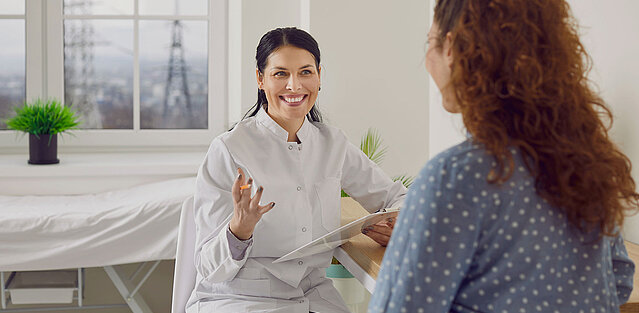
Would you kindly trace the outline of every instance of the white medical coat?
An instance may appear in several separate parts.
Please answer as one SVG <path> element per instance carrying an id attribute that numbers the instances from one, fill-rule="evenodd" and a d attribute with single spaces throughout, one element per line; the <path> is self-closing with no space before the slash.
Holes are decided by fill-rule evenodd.
<path id="1" fill-rule="evenodd" d="M 370 212 L 401 205 L 407 190 L 400 182 L 393 182 L 383 171 L 355 146 L 349 143 L 345 135 L 339 130 L 321 123 L 313 123 L 306 119 L 297 134 L 301 143 L 287 142 L 288 133 L 281 127 L 262 109 L 257 114 L 238 123 L 233 130 L 219 136 L 213 140 L 197 177 L 194 205 L 197 232 L 196 239 L 195 265 L 197 270 L 196 285 L 187 306 L 190 312 L 337 312 L 346 311 L 343 301 L 324 273 L 332 258 L 332 251 L 276 264 L 272 261 L 340 226 L 340 188 L 344 190 Z M 261 218 L 254 230 L 252 244 L 247 249 L 242 260 L 233 260 L 226 231 L 233 212 L 231 188 L 237 176 L 237 167 L 243 168 L 246 178 L 253 177 L 252 194 L 260 185 L 264 187 L 261 205 L 275 201 L 275 207 Z"/>

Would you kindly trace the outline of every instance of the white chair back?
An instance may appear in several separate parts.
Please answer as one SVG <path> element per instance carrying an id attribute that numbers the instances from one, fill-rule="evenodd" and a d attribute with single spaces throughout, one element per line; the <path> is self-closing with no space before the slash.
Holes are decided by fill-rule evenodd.
<path id="1" fill-rule="evenodd" d="M 188 300 L 195 286 L 196 276 L 196 271 L 194 261 L 195 242 L 196 232 L 194 216 L 193 199 L 192 196 L 183 202 L 180 219 L 177 243 L 177 247 L 175 267 L 173 287 L 172 304 L 172 313 L 185 313 L 185 308 Z"/>

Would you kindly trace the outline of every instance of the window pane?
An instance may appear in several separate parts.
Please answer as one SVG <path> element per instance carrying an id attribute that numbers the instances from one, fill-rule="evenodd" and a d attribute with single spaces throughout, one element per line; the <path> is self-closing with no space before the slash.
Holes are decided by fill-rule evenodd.
<path id="1" fill-rule="evenodd" d="M 13 14 L 20 15 L 24 15 L 25 13 L 25 0 L 0 0 L 0 14 L 13 15 Z"/>
<path id="2" fill-rule="evenodd" d="M 140 106 L 141 128 L 207 128 L 208 67 L 207 58 L 207 21 L 140 21 Z"/>
<path id="3" fill-rule="evenodd" d="M 65 103 L 76 108 L 82 117 L 81 128 L 98 129 L 133 129 L 133 22 L 117 20 L 65 20 L 64 27 L 64 37 L 65 43 L 64 54 Z"/>
<path id="4" fill-rule="evenodd" d="M 25 27 L 24 20 L 7 20 L 0 20 L 0 38 L 2 38 L 2 49 L 0 49 L 0 80 L 0 129 L 7 129 L 5 119 L 9 117 L 14 116 L 12 107 L 22 104 L 25 100 Z"/>
<path id="5" fill-rule="evenodd" d="M 207 0 L 141 0 L 139 2 L 139 11 L 141 15 L 207 15 L 208 11 Z"/>
<path id="6" fill-rule="evenodd" d="M 69 15 L 132 15 L 134 11 L 134 0 L 64 0 L 64 14 Z"/>

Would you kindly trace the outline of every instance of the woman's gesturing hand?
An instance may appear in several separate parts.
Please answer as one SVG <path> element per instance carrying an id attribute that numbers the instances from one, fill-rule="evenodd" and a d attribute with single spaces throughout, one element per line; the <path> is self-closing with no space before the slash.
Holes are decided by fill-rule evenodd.
<path id="1" fill-rule="evenodd" d="M 269 211 L 275 206 L 274 201 L 261 207 L 259 204 L 263 191 L 263 187 L 261 185 L 252 199 L 251 196 L 251 185 L 253 182 L 252 178 L 249 178 L 245 186 L 245 176 L 242 169 L 238 167 L 238 176 L 232 187 L 232 194 L 234 206 L 234 213 L 229 226 L 231 231 L 239 240 L 248 240 L 252 235 L 257 222 L 261 219 L 262 215 Z"/>

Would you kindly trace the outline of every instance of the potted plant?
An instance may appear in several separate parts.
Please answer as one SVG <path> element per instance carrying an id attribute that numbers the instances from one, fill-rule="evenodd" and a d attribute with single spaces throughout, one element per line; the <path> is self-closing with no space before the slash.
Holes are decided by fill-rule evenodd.
<path id="1" fill-rule="evenodd" d="M 339 290 L 349 308 L 354 312 L 359 312 L 359 306 L 363 303 L 367 303 L 366 295 L 363 288 L 348 270 L 335 258 L 333 258 L 331 264 L 326 271 L 327 277 L 332 279 L 335 287 Z M 387 151 L 387 147 L 383 146 L 382 138 L 375 129 L 369 128 L 366 133 L 361 139 L 360 144 L 360 148 L 367 157 L 377 164 L 381 163 Z M 409 188 L 415 177 L 405 175 L 401 175 L 392 178 L 393 181 L 401 181 L 406 188 Z M 349 197 L 349 195 L 342 190 L 341 197 Z"/>
<path id="2" fill-rule="evenodd" d="M 360 144 L 360 148 L 365 155 L 371 160 L 377 164 L 380 164 L 384 158 L 387 151 L 387 147 L 383 146 L 383 143 L 381 137 L 375 129 L 369 128 L 366 133 L 361 139 Z M 401 181 L 403 185 L 407 188 L 409 188 L 413 181 L 415 177 L 404 175 L 400 175 L 392 178 L 393 181 Z M 341 194 L 342 197 L 350 197 L 342 189 Z"/>
<path id="3" fill-rule="evenodd" d="M 7 125 L 9 129 L 21 131 L 29 134 L 29 164 L 55 164 L 60 162 L 57 156 L 57 134 L 72 129 L 77 129 L 79 124 L 78 117 L 74 111 L 55 100 L 42 101 L 40 98 L 30 103 L 25 103 L 23 106 L 15 107 L 16 116 L 7 120 Z"/>

